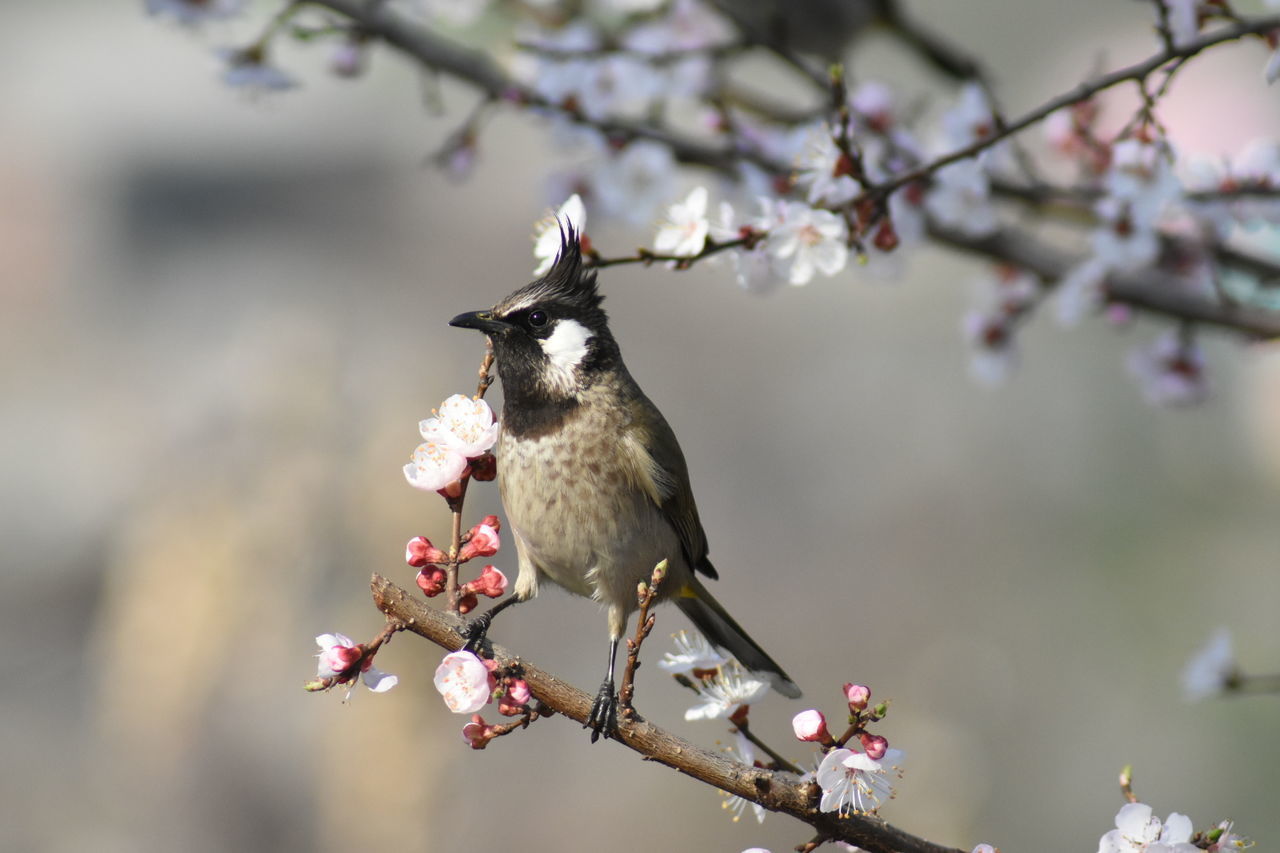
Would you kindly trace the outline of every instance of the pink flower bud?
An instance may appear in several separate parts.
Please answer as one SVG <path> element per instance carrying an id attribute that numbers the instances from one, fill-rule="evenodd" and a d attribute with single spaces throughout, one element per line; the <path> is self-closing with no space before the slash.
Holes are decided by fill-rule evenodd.
<path id="1" fill-rule="evenodd" d="M 406 561 L 411 567 L 420 568 L 432 564 L 444 563 L 448 562 L 448 556 L 444 552 L 437 548 L 426 537 L 418 536 L 408 541 L 406 548 Z"/>
<path id="2" fill-rule="evenodd" d="M 531 698 L 531 693 L 527 684 L 523 679 L 514 679 L 508 686 L 504 694 L 499 700 L 499 713 L 508 716 L 516 716 L 526 713 L 527 705 Z"/>
<path id="3" fill-rule="evenodd" d="M 867 756 L 873 760 L 877 761 L 883 758 L 888 748 L 888 740 L 881 736 L 864 733 L 859 736 L 864 750 Z"/>
<path id="4" fill-rule="evenodd" d="M 466 542 L 459 555 L 459 561 L 464 562 L 477 557 L 488 557 L 496 554 L 500 546 L 498 530 L 495 526 L 487 523 L 489 519 L 498 520 L 492 516 L 471 528 Z"/>
<path id="5" fill-rule="evenodd" d="M 811 709 L 799 713 L 792 719 L 793 730 L 797 739 L 801 741 L 825 743 L 831 740 L 824 715 L 820 711 Z"/>
<path id="6" fill-rule="evenodd" d="M 491 565 L 486 565 L 479 577 L 463 585 L 463 593 L 483 595 L 493 598 L 497 598 L 505 593 L 508 585 L 507 579 L 503 573 Z"/>
<path id="7" fill-rule="evenodd" d="M 470 722 L 463 727 L 462 734 L 464 740 L 474 749 L 484 749 L 493 737 L 493 729 L 483 719 L 479 714 L 473 714 Z"/>
<path id="8" fill-rule="evenodd" d="M 458 609 L 459 613 L 464 614 L 468 613 L 476 607 L 478 603 L 478 599 L 476 595 L 472 593 L 465 593 L 459 598 L 458 605 Z"/>
<path id="9" fill-rule="evenodd" d="M 419 572 L 416 579 L 417 584 L 427 597 L 433 597 L 439 595 L 445 590 L 446 580 L 446 574 L 444 570 L 434 565 L 428 565 Z"/>
<path id="10" fill-rule="evenodd" d="M 848 683 L 843 688 L 851 712 L 859 712 L 863 710 L 867 707 L 871 694 L 870 689 L 864 685 Z"/>

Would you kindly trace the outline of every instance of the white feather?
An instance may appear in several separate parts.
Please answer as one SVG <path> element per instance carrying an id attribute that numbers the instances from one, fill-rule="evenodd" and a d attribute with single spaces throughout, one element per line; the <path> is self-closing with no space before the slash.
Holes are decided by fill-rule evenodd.
<path id="1" fill-rule="evenodd" d="M 587 353 L 589 340 L 594 336 L 586 327 L 572 319 L 563 319 L 557 323 L 551 335 L 538 341 L 548 359 L 547 381 L 553 386 L 567 391 L 573 388 L 576 381 L 575 374 L 576 369 Z"/>

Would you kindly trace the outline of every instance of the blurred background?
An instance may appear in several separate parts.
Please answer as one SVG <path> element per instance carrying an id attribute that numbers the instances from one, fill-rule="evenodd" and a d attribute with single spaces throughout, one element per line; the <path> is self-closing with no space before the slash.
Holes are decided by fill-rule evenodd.
<path id="1" fill-rule="evenodd" d="M 531 225 L 552 204 L 556 146 L 534 122 L 508 112 L 488 126 L 473 178 L 457 183 L 423 164 L 473 101 L 447 82 L 437 93 L 406 60 L 379 49 L 366 79 L 341 81 L 325 73 L 326 50 L 285 47 L 277 59 L 305 84 L 298 91 L 251 99 L 220 84 L 213 49 L 252 37 L 243 22 L 193 32 L 145 17 L 141 3 L 9 1 L 0 43 L 0 396 L 3 571 L 0 575 L 0 756 L 0 847 L 9 851 L 436 850 L 459 849 L 786 850 L 810 836 L 788 817 L 732 823 L 715 792 L 554 719 L 473 753 L 430 684 L 441 651 L 409 636 L 396 639 L 377 660 L 401 682 L 389 695 L 306 695 L 320 631 L 370 639 L 382 625 L 366 589 L 372 571 L 412 585 L 402 548 L 412 535 L 447 536 L 444 502 L 407 487 L 399 470 L 418 441 L 416 423 L 448 394 L 472 389 L 482 341 L 445 325 L 456 312 L 487 306 L 529 278 Z M 1240 662 L 1252 672 L 1279 670 L 1280 353 L 1208 335 L 1214 399 L 1197 411 L 1153 411 L 1122 368 L 1127 350 L 1163 327 L 1059 329 L 1046 313 L 1025 334 L 1022 370 L 998 393 L 970 383 L 958 321 L 983 266 L 927 250 L 892 284 L 852 273 L 760 298 L 741 293 L 727 268 L 609 270 L 600 279 L 631 369 L 680 435 L 722 580 L 714 591 L 807 690 L 801 704 L 774 697 L 753 710 L 754 728 L 802 763 L 812 751 L 790 739 L 789 717 L 808 706 L 839 718 L 843 682 L 860 680 L 893 705 L 881 732 L 907 753 L 906 775 L 882 816 L 942 844 L 1092 851 L 1122 802 L 1115 779 L 1122 764 L 1135 765 L 1137 793 L 1161 815 L 1181 810 L 1201 828 L 1226 817 L 1264 846 L 1279 838 L 1276 697 L 1183 702 L 1178 670 L 1217 625 L 1233 626 Z M 907 8 L 986 59 L 1013 115 L 1074 84 L 1102 62 L 1126 64 L 1151 52 L 1148 4 L 915 0 Z M 1183 147 L 1225 155 L 1278 126 L 1274 92 L 1261 85 L 1264 48 L 1251 44 L 1218 52 L 1181 76 L 1164 118 Z M 605 621 L 593 605 L 554 591 L 498 621 L 493 638 L 586 689 L 598 683 Z M 691 697 L 651 666 L 641 671 L 637 703 L 648 717 L 704 745 L 730 742 L 726 723 L 684 723 Z M 910 88 L 931 78 L 888 44 L 868 39 L 854 66 Z M 650 239 L 651 231 L 590 222 L 597 247 L 618 255 Z M 649 656 L 656 658 L 683 617 L 663 609 Z M 477 487 L 471 519 L 499 509 L 496 488 Z M 514 577 L 513 551 L 494 561 Z M 433 115 L 425 91 L 451 111 Z"/>

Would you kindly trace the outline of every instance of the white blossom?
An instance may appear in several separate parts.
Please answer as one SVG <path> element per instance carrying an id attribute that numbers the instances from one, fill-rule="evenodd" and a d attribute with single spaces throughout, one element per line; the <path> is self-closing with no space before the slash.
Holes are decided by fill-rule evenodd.
<path id="1" fill-rule="evenodd" d="M 363 653 L 356 642 L 345 635 L 338 633 L 326 633 L 316 636 L 316 642 L 321 650 L 318 654 L 317 677 L 324 679 L 333 678 L 347 671 L 360 659 Z M 397 676 L 382 672 L 372 666 L 372 657 L 363 662 L 359 678 L 371 692 L 380 693 L 392 689 L 398 682 Z M 350 686 L 347 693 L 347 699 L 351 694 Z M 354 677 L 349 683 L 354 687 Z"/>
<path id="2" fill-rule="evenodd" d="M 1131 352 L 1128 363 L 1130 372 L 1142 387 L 1143 395 L 1150 404 L 1162 406 L 1187 406 L 1202 402 L 1208 394 L 1207 378 L 1205 373 L 1203 355 L 1194 340 L 1184 340 L 1177 330 L 1170 330 L 1158 338 L 1150 345 L 1137 348 Z"/>
<path id="3" fill-rule="evenodd" d="M 763 823 L 767 812 L 763 806 L 738 796 L 728 795 L 722 806 L 733 813 L 733 822 L 738 822 L 746 808 L 750 806 L 758 823 Z M 735 745 L 727 750 L 731 758 L 744 764 L 750 768 L 755 766 L 755 753 L 753 744 L 738 731 L 735 735 Z"/>
<path id="4" fill-rule="evenodd" d="M 455 393 L 441 404 L 434 416 L 419 422 L 420 434 L 428 441 L 438 441 L 452 448 L 468 459 L 477 457 L 488 451 L 496 441 L 499 429 L 492 410 L 486 401 Z"/>
<path id="5" fill-rule="evenodd" d="M 775 270 L 793 285 L 806 285 L 818 271 L 829 277 L 845 269 L 848 257 L 846 221 L 830 211 L 812 208 L 800 202 L 762 200 L 767 212 L 773 214 L 765 220 L 768 233 L 765 250 L 773 260 Z"/>
<path id="6" fill-rule="evenodd" d="M 833 130 L 824 123 L 812 128 L 807 136 L 805 150 L 798 160 L 797 185 L 808 187 L 807 199 L 810 204 L 824 203 L 835 206 L 851 201 L 862 191 L 862 186 L 850 175 L 851 161 L 839 149 L 833 138 Z"/>
<path id="7" fill-rule="evenodd" d="M 672 636 L 677 651 L 664 653 L 663 658 L 656 663 L 658 667 L 674 675 L 691 673 L 697 670 L 714 670 L 727 663 L 730 659 L 719 652 L 700 634 L 696 632 L 691 633 L 683 630 Z"/>
<path id="8" fill-rule="evenodd" d="M 482 709 L 490 700 L 492 689 L 489 670 L 477 656 L 468 651 L 458 651 L 446 655 L 434 674 L 433 682 L 451 712 L 459 714 L 473 714 Z"/>
<path id="9" fill-rule="evenodd" d="M 1164 823 L 1154 816 L 1151 807 L 1141 803 L 1126 803 L 1118 812 L 1115 820 L 1116 828 L 1104 834 L 1100 840 L 1098 853 L 1198 853 L 1199 848 L 1190 843 L 1193 828 L 1190 820 L 1184 815 L 1172 812 Z"/>
<path id="10" fill-rule="evenodd" d="M 1209 639 L 1187 662 L 1181 674 L 1181 681 L 1184 697 L 1189 701 L 1197 701 L 1220 694 L 1228 685 L 1237 672 L 1231 633 L 1227 627 L 1219 627 Z"/>
<path id="11" fill-rule="evenodd" d="M 896 768 L 904 756 L 900 750 L 889 749 L 880 761 L 873 760 L 863 752 L 842 748 L 832 750 L 825 755 L 816 773 L 815 780 L 822 790 L 819 809 L 824 812 L 835 812 L 844 817 L 851 813 L 862 814 L 874 812 L 884 800 L 893 797 L 893 788 L 887 777 L 887 768 Z"/>
<path id="12" fill-rule="evenodd" d="M 659 253 L 688 257 L 698 255 L 705 246 L 710 226 L 706 215 L 707 205 L 707 189 L 703 186 L 696 186 L 684 200 L 669 207 L 666 221 L 661 224 L 654 239 L 654 249 Z"/>
<path id="13" fill-rule="evenodd" d="M 716 678 L 696 683 L 700 701 L 685 712 L 686 721 L 706 720 L 729 717 L 742 706 L 756 703 L 770 691 L 770 685 L 766 682 L 755 679 L 735 664 L 731 667 L 722 667 Z"/>
<path id="14" fill-rule="evenodd" d="M 538 262 L 533 272 L 534 276 L 542 276 L 551 268 L 558 257 L 562 246 L 562 236 L 571 227 L 579 236 L 585 232 L 586 214 L 585 207 L 580 196 L 575 192 L 553 213 L 546 216 L 535 225 L 534 244 L 534 255 Z"/>
<path id="15" fill-rule="evenodd" d="M 999 229 L 1000 225 L 990 198 L 990 183 L 981 165 L 975 158 L 967 158 L 944 167 L 935 173 L 933 183 L 925 199 L 925 206 L 929 214 L 940 224 L 970 237 L 982 237 L 991 235 Z"/>
<path id="16" fill-rule="evenodd" d="M 412 461 L 404 466 L 404 473 L 410 485 L 426 491 L 439 491 L 458 481 L 467 466 L 467 458 L 454 447 L 438 438 L 432 438 L 421 444 L 415 449 Z"/>
<path id="17" fill-rule="evenodd" d="M 667 146 L 647 140 L 630 142 L 622 151 L 610 154 L 597 164 L 591 175 L 592 186 L 602 211 L 636 225 L 642 225 L 651 221 L 656 207 L 671 195 L 676 169 L 674 157 Z"/>
<path id="18" fill-rule="evenodd" d="M 145 0 L 145 7 L 148 14 L 156 16 L 168 16 L 178 23 L 187 26 L 196 26 L 207 21 L 229 18 L 238 13 L 244 7 L 244 0 Z"/>

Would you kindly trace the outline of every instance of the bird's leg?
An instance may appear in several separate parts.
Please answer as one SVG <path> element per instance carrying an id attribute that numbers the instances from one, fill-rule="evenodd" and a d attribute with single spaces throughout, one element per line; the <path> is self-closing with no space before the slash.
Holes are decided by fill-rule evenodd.
<path id="1" fill-rule="evenodd" d="M 616 736 L 618 717 L 618 698 L 615 691 L 614 674 L 619 637 L 614 636 L 610 639 L 608 669 L 606 678 L 602 684 L 593 704 L 589 717 L 584 726 L 592 729 L 591 742 L 595 743 L 602 735 L 607 739 Z"/>
<path id="2" fill-rule="evenodd" d="M 462 650 L 474 653 L 484 642 L 493 619 L 498 613 L 523 600 L 517 596 L 513 595 L 498 603 L 483 613 L 469 620 L 460 632 L 467 639 Z"/>

